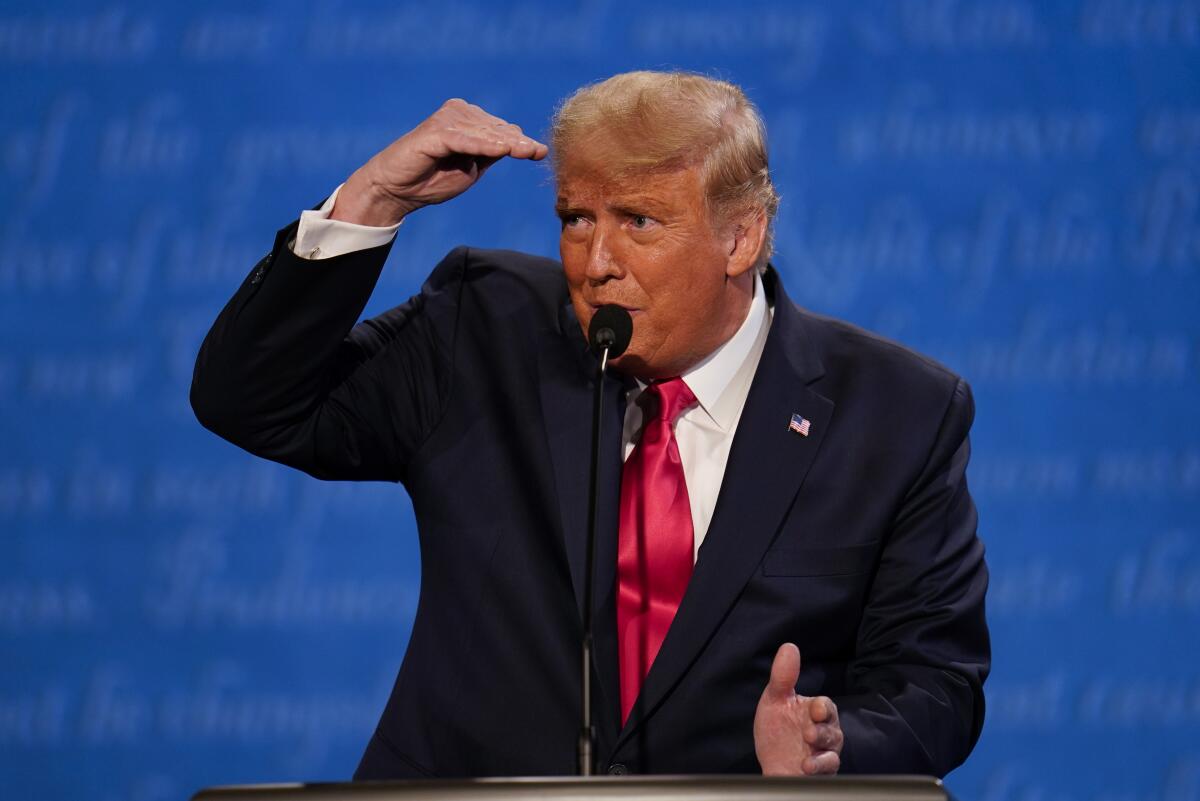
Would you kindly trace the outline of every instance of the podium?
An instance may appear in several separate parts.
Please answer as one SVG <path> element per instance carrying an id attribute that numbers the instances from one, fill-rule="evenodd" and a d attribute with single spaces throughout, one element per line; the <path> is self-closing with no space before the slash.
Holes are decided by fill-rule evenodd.
<path id="1" fill-rule="evenodd" d="M 479 801 L 533 799 L 540 801 L 643 801 L 895 801 L 954 801 L 939 779 L 922 776 L 886 776 L 776 777 L 715 775 L 711 776 L 684 776 L 512 778 L 309 784 L 267 784 L 207 788 L 195 794 L 191 801 Z"/>

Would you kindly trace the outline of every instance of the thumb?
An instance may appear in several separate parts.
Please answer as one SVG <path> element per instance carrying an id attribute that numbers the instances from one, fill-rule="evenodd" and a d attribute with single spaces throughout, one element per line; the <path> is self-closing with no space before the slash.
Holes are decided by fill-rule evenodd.
<path id="1" fill-rule="evenodd" d="M 787 700 L 794 696 L 796 683 L 798 679 L 801 665 L 801 657 L 798 647 L 791 643 L 784 643 L 778 650 L 773 661 L 770 673 L 770 678 L 764 693 L 765 698 L 776 700 Z"/>
<path id="2" fill-rule="evenodd" d="M 499 157 L 474 157 L 477 173 L 476 171 L 475 180 L 478 181 L 489 168 L 499 161 Z"/>

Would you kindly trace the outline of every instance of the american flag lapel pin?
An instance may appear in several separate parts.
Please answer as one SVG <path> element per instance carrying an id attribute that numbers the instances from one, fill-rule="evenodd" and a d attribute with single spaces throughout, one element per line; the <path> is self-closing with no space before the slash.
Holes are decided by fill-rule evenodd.
<path id="1" fill-rule="evenodd" d="M 811 426 L 810 421 L 799 414 L 792 414 L 788 429 L 789 431 L 797 433 L 805 437 L 809 435 Z"/>

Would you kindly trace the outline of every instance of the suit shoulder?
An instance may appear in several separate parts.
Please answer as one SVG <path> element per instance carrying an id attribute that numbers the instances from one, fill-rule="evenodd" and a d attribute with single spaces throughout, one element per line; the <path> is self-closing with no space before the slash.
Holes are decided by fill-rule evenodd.
<path id="1" fill-rule="evenodd" d="M 935 359 L 897 341 L 849 322 L 801 309 L 800 314 L 821 355 L 827 374 L 836 381 L 867 381 L 892 387 L 898 390 L 943 395 L 954 392 L 960 383 L 965 384 L 961 376 Z"/>
<path id="2" fill-rule="evenodd" d="M 460 333 L 472 331 L 481 335 L 479 346 L 488 346 L 488 337 L 498 331 L 505 332 L 508 343 L 521 332 L 536 337 L 542 332 L 559 330 L 560 310 L 568 303 L 567 285 L 560 263 L 552 259 L 509 250 L 483 249 L 463 245 L 451 250 L 431 274 L 422 292 L 426 298 L 438 298 L 437 305 L 455 320 L 454 328 Z"/>
<path id="3" fill-rule="evenodd" d="M 974 401 L 969 385 L 956 373 L 934 359 L 900 343 L 842 320 L 802 311 L 806 327 L 820 357 L 825 372 L 813 388 L 836 403 L 835 425 L 846 438 L 844 448 L 861 456 L 864 463 L 882 471 L 898 470 L 907 475 L 905 486 L 916 480 L 920 470 L 936 455 L 935 444 L 943 440 L 956 445 L 966 437 L 974 421 Z"/>
<path id="4" fill-rule="evenodd" d="M 477 248 L 465 245 L 461 245 L 450 251 L 434 271 L 435 276 L 446 270 L 459 274 L 468 288 L 473 289 L 478 285 L 488 293 L 512 294 L 511 300 L 517 300 L 520 294 L 530 293 L 540 298 L 558 300 L 566 297 L 566 284 L 561 264 L 555 259 L 510 250 Z"/>

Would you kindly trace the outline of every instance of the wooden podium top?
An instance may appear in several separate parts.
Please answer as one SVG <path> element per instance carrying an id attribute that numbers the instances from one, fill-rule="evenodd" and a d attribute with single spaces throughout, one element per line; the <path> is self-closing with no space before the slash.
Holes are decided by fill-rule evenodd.
<path id="1" fill-rule="evenodd" d="M 951 801 L 940 779 L 922 776 L 894 776 L 772 777 L 750 776 L 605 776 L 584 778 L 570 777 L 490 778 L 454 781 L 438 780 L 312 784 L 270 784 L 208 788 L 194 795 L 192 801 L 417 801 L 477 801 L 528 799 L 564 801 L 598 801 L 612 799 L 659 801 L 778 801 L 789 798 L 804 801 Z"/>

